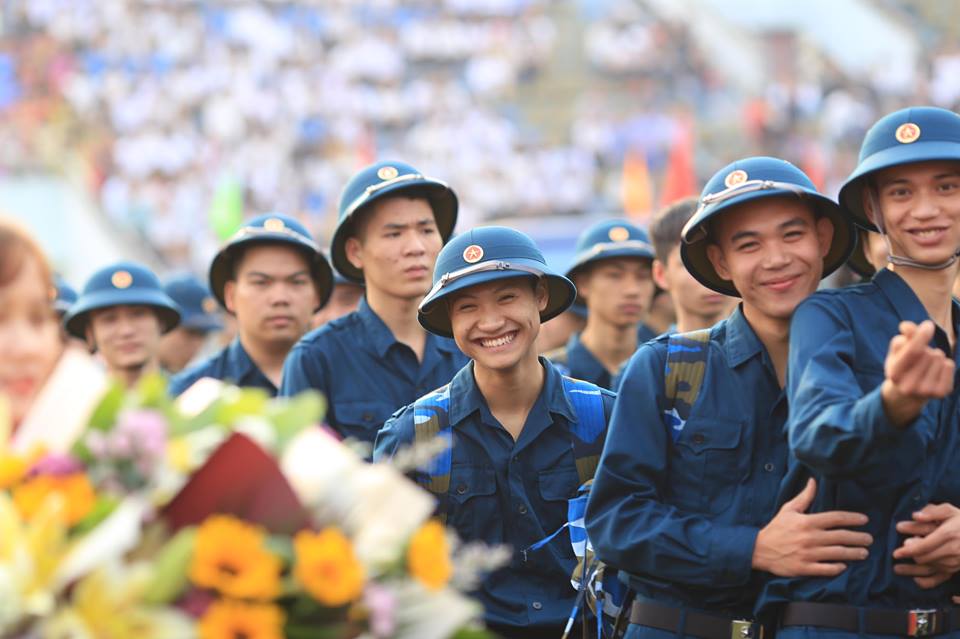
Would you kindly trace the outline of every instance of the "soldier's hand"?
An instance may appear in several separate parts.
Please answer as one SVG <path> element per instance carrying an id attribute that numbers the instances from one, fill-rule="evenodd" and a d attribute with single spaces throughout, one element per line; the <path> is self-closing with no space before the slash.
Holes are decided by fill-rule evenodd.
<path id="1" fill-rule="evenodd" d="M 902 534 L 908 535 L 903 544 L 893 552 L 893 558 L 900 560 L 912 560 L 911 563 L 895 564 L 895 574 L 914 577 L 914 581 L 922 588 L 932 588 L 938 586 L 960 570 L 960 509 L 950 504 L 929 504 L 919 511 L 915 512 L 911 520 L 897 523 L 897 530 Z"/>
<path id="2" fill-rule="evenodd" d="M 783 505 L 775 517 L 758 534 L 754 549 L 752 564 L 753 568 L 781 576 L 792 577 L 799 576 L 830 577 L 841 573 L 846 567 L 846 562 L 866 559 L 868 555 L 867 547 L 873 542 L 872 536 L 849 528 L 866 525 L 868 517 L 860 512 L 833 511 L 814 514 L 805 514 L 816 494 L 816 482 L 811 478 L 804 489 L 794 498 Z"/>
<path id="3" fill-rule="evenodd" d="M 900 322 L 900 334 L 892 338 L 884 365 L 885 379 L 881 388 L 881 395 L 887 416 L 895 426 L 902 428 L 908 426 L 919 414 L 928 400 L 945 397 L 952 391 L 954 364 L 941 350 L 928 345 L 936 327 L 932 321 L 926 320 L 918 325 L 912 322 Z"/>

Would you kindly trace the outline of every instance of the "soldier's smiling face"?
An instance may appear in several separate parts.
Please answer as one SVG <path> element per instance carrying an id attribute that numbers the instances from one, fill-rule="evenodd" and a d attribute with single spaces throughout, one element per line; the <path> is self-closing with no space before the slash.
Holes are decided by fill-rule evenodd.
<path id="1" fill-rule="evenodd" d="M 162 332 L 161 322 L 156 312 L 152 307 L 143 305 L 120 305 L 91 311 L 88 326 L 88 339 L 94 344 L 109 368 L 115 371 L 139 368 L 149 365 L 157 356 Z"/>
<path id="2" fill-rule="evenodd" d="M 732 281 L 743 298 L 745 309 L 775 320 L 789 320 L 798 304 L 817 289 L 823 270 L 823 258 L 829 251 L 833 233 L 833 225 L 828 218 L 817 219 L 808 205 L 794 197 L 765 197 L 742 203 L 723 212 L 711 226 L 712 243 L 707 247 L 707 254 L 719 276 Z"/>
<path id="3" fill-rule="evenodd" d="M 934 264 L 948 260 L 960 245 L 960 162 L 932 161 L 909 164 L 878 171 L 864 195 L 864 206 L 869 216 L 876 220 L 875 204 L 879 205 L 884 227 L 894 253 L 925 263 Z"/>
<path id="4" fill-rule="evenodd" d="M 546 286 L 539 280 L 535 281 L 526 276 L 496 280 L 471 286 L 451 295 L 448 304 L 453 336 L 459 348 L 479 366 L 500 371 L 511 369 L 528 357 L 536 356 L 535 342 L 540 326 L 540 314 L 546 307 L 548 299 Z"/>

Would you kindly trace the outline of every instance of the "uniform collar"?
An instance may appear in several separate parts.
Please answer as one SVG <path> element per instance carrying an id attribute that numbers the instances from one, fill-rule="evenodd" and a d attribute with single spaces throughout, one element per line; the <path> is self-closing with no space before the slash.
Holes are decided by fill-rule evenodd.
<path id="1" fill-rule="evenodd" d="M 369 305 L 364 295 L 359 302 L 356 312 L 365 331 L 365 337 L 373 347 L 378 356 L 385 357 L 390 348 L 398 342 L 390 329 Z M 428 332 L 424 357 L 426 362 L 426 352 L 431 348 L 449 352 L 453 352 L 457 350 L 453 340 L 443 339 Z"/>
<path id="2" fill-rule="evenodd" d="M 228 368 L 234 376 L 236 383 L 242 385 L 254 378 L 258 377 L 269 382 L 272 387 L 274 385 L 259 368 L 246 351 L 242 345 L 238 335 L 230 344 L 227 348 L 226 355 L 226 363 Z"/>
<path id="3" fill-rule="evenodd" d="M 888 268 L 883 268 L 876 273 L 872 281 L 880 290 L 889 301 L 895 312 L 900 320 L 919 323 L 930 318 L 926 310 L 913 290 L 901 276 Z"/>
<path id="4" fill-rule="evenodd" d="M 592 380 L 597 380 L 604 376 L 610 377 L 610 375 L 605 368 L 594 355 L 582 342 L 580 338 L 580 333 L 575 333 L 570 338 L 566 346 L 568 366 L 573 369 L 573 362 L 576 361 L 575 369 L 576 368 L 578 378 L 581 374 L 585 379 Z"/>
<path id="5" fill-rule="evenodd" d="M 475 381 L 474 374 L 474 362 L 472 361 L 455 375 L 450 384 L 449 423 L 453 426 L 485 407 L 487 403 Z M 546 358 L 540 357 L 539 361 L 545 372 L 544 385 L 537 402 L 545 401 L 546 408 L 549 413 L 562 416 L 570 422 L 577 422 L 577 417 L 564 390 L 561 373 Z"/>
<path id="6" fill-rule="evenodd" d="M 897 273 L 887 268 L 883 268 L 876 273 L 872 281 L 880 290 L 887 299 L 900 320 L 918 323 L 931 319 L 924 306 L 908 283 Z M 955 357 L 950 351 L 948 338 L 940 326 L 936 326 L 934 335 L 930 344 L 944 351 L 951 358 Z M 960 335 L 960 304 L 956 299 L 952 299 L 952 311 L 951 316 L 954 327 L 955 335 Z"/>
<path id="7" fill-rule="evenodd" d="M 741 303 L 725 321 L 725 342 L 724 346 L 728 363 L 731 368 L 735 368 L 751 358 L 764 351 L 764 347 L 742 312 L 742 305 Z"/>

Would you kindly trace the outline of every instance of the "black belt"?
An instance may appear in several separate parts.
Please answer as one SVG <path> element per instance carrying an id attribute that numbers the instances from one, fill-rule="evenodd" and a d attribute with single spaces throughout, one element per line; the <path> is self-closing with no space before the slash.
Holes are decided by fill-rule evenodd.
<path id="1" fill-rule="evenodd" d="M 861 609 L 856 607 L 838 604 L 804 603 L 790 603 L 785 608 L 781 617 L 780 627 L 795 626 L 813 626 L 845 631 L 853 633 L 886 634 L 913 637 L 935 636 L 955 630 L 960 630 L 960 608 L 903 610 Z"/>
<path id="2" fill-rule="evenodd" d="M 682 633 L 686 636 L 699 639 L 764 639 L 764 629 L 762 625 L 752 621 L 712 615 L 690 610 L 685 612 L 685 623 L 681 623 L 682 609 L 663 606 L 646 601 L 635 601 L 631 607 L 630 623 L 675 633 Z"/>

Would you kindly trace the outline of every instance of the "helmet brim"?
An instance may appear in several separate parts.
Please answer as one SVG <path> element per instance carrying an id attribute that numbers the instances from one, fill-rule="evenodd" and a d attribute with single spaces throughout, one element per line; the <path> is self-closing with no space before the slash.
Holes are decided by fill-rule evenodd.
<path id="1" fill-rule="evenodd" d="M 82 340 L 86 338 L 86 327 L 90 312 L 97 310 L 117 306 L 149 306 L 157 313 L 161 323 L 161 333 L 167 333 L 179 324 L 181 315 L 177 306 L 174 301 L 161 291 L 135 291 L 127 290 L 120 294 L 116 291 L 103 291 L 81 296 L 64 317 L 64 327 L 68 334 Z"/>
<path id="2" fill-rule="evenodd" d="M 707 288 L 728 296 L 742 297 L 732 282 L 719 276 L 707 254 L 707 225 L 723 211 L 746 202 L 770 197 L 798 197 L 814 206 L 819 217 L 825 217 L 832 222 L 834 229 L 830 250 L 824 258 L 822 278 L 828 276 L 845 263 L 856 246 L 856 231 L 850 219 L 836 203 L 814 191 L 805 190 L 801 196 L 790 192 L 768 190 L 750 192 L 715 205 L 694 216 L 684 229 L 680 250 L 681 259 L 689 272 Z"/>
<path id="3" fill-rule="evenodd" d="M 517 270 L 496 270 L 479 272 L 462 277 L 444 287 L 431 297 L 425 298 L 418 312 L 418 320 L 426 330 L 443 337 L 453 337 L 449 313 L 444 301 L 452 295 L 469 287 L 494 281 L 522 277 L 538 277 L 528 272 Z M 553 318 L 570 308 L 576 298 L 576 288 L 570 280 L 563 276 L 544 269 L 543 263 L 532 260 L 521 260 L 513 259 L 513 263 L 542 271 L 541 277 L 547 285 L 548 299 L 546 307 L 540 314 L 541 323 Z"/>
<path id="4" fill-rule="evenodd" d="M 345 247 L 347 239 L 355 235 L 354 225 L 358 216 L 367 210 L 371 204 L 388 196 L 400 196 L 409 191 L 412 197 L 425 197 L 431 206 L 438 229 L 444 245 L 451 236 L 457 220 L 458 200 L 455 192 L 442 182 L 426 179 L 422 181 L 398 183 L 378 191 L 354 207 L 347 215 L 340 219 L 332 237 L 330 253 L 333 266 L 340 275 L 356 284 L 364 284 L 364 276 L 362 270 L 356 267 L 347 259 Z"/>
<path id="5" fill-rule="evenodd" d="M 839 199 L 842 206 L 852 217 L 856 225 L 869 231 L 879 232 L 877 226 L 869 219 L 863 206 L 863 189 L 869 176 L 881 170 L 902 165 L 930 161 L 960 161 L 960 143 L 945 141 L 921 141 L 887 148 L 871 155 L 861 162 L 849 177 L 840 190 Z"/>

